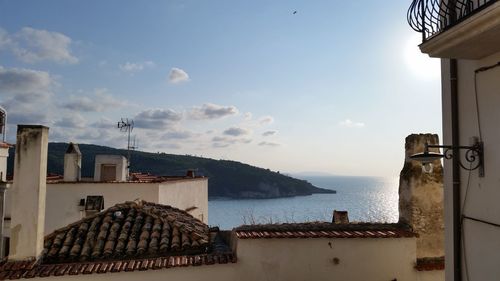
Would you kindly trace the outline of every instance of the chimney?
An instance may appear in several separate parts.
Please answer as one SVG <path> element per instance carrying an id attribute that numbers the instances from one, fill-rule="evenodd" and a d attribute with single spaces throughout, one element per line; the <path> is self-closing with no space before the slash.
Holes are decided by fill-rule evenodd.
<path id="1" fill-rule="evenodd" d="M 437 134 L 413 134 L 406 137 L 405 150 L 405 159 L 404 166 L 400 174 L 399 193 L 399 221 L 410 225 L 415 232 L 420 236 L 417 239 L 417 258 L 432 257 L 439 257 L 444 256 L 444 230 L 443 211 L 444 207 L 443 202 L 443 171 L 440 159 L 434 162 L 432 171 L 429 173 L 423 173 L 421 163 L 414 161 L 409 158 L 412 154 L 423 152 L 425 143 L 432 144 L 438 144 L 439 140 Z M 437 149 L 429 149 L 434 152 L 438 152 Z"/>
<path id="2" fill-rule="evenodd" d="M 81 181 L 81 166 L 82 156 L 78 144 L 70 143 L 66 151 L 64 158 L 64 181 L 68 182 Z"/>
<path id="3" fill-rule="evenodd" d="M 340 211 L 334 210 L 333 215 L 333 219 L 332 223 L 337 224 L 348 224 L 349 222 L 348 216 L 348 212 L 346 211 Z"/>
<path id="4" fill-rule="evenodd" d="M 40 257 L 43 250 L 46 189 L 47 159 L 48 149 L 48 132 L 49 128 L 38 125 L 18 125 L 14 166 L 14 179 L 12 188 L 10 189 L 11 195 L 11 224 L 10 251 L 9 260 L 23 260 L 36 258 Z"/>
<path id="5" fill-rule="evenodd" d="M 0 182 L 3 181 L 7 181 L 7 161 L 9 154 L 9 148 L 10 146 L 6 143 L 5 143 L 0 140 Z"/>

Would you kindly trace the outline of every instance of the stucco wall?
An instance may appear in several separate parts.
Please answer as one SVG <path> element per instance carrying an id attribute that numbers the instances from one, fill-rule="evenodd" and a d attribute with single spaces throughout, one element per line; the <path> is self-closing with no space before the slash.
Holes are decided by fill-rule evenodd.
<path id="1" fill-rule="evenodd" d="M 59 280 L 115 280 L 120 281 L 141 279 L 150 281 L 159 280 L 215 280 L 219 281 L 232 280 L 248 281 L 261 280 L 279 281 L 334 280 L 364 281 L 369 280 L 391 281 L 396 279 L 400 281 L 438 281 L 439 272 L 417 272 L 414 268 L 416 250 L 414 238 L 378 239 L 329 239 L 318 238 L 314 239 L 247 239 L 238 240 L 237 254 L 239 262 L 231 264 L 195 266 L 181 268 L 128 272 L 55 277 Z"/>
<path id="2" fill-rule="evenodd" d="M 440 257 L 444 256 L 444 238 L 443 197 L 442 166 L 439 160 L 434 162 L 432 172 L 428 173 L 423 173 L 421 163 L 411 160 L 409 157 L 424 150 L 425 143 L 432 144 L 439 144 L 438 136 L 433 134 L 414 134 L 406 137 L 405 151 L 405 165 L 400 175 L 399 194 L 399 205 L 400 221 L 404 222 L 410 225 L 414 231 L 418 233 L 417 244 L 417 258 L 432 257 Z"/>
<path id="3" fill-rule="evenodd" d="M 414 238 L 383 239 L 319 239 L 244 239 L 238 240 L 237 248 L 239 275 L 238 280 L 281 280 L 285 281 L 298 280 L 347 280 L 351 281 L 382 280 L 416 280 L 417 274 L 415 268 L 416 244 Z"/>
<path id="4" fill-rule="evenodd" d="M 180 209 L 185 210 L 189 208 L 196 207 L 189 212 L 190 214 L 208 224 L 208 178 L 200 178 L 201 179 L 178 180 L 180 181 L 165 182 L 160 184 L 159 193 L 159 198 L 158 202 L 162 204 L 175 206 Z"/>
<path id="5" fill-rule="evenodd" d="M 100 195 L 104 196 L 104 208 L 108 208 L 118 203 L 134 200 L 139 198 L 148 201 L 158 203 L 158 188 L 159 184 L 149 183 L 59 183 L 57 184 L 47 184 L 46 214 L 45 233 L 47 234 L 58 228 L 81 219 L 81 215 L 78 206 L 80 199 L 85 198 L 89 195 Z"/>
<path id="6" fill-rule="evenodd" d="M 421 271 L 417 272 L 417 281 L 441 281 L 445 280 L 445 271 L 443 270 L 434 270 L 430 271 Z"/>
<path id="7" fill-rule="evenodd" d="M 208 223 L 208 178 L 196 179 L 183 180 L 160 183 L 103 183 L 99 182 L 60 183 L 47 184 L 47 188 L 45 232 L 47 234 L 56 229 L 81 219 L 81 214 L 78 208 L 79 199 L 85 198 L 89 195 L 100 195 L 104 196 L 104 207 L 107 208 L 119 203 L 140 199 L 155 203 L 166 204 L 184 210 L 191 207 L 196 206 L 197 208 L 189 212 L 196 218 L 203 218 L 204 223 Z M 6 191 L 6 217 L 10 217 L 11 213 L 10 190 Z"/>
<path id="8" fill-rule="evenodd" d="M 469 172 L 461 169 L 461 198 L 464 208 L 463 213 L 468 216 L 500 224 L 500 205 L 497 200 L 500 196 L 500 172 L 500 132 L 499 128 L 500 116 L 500 67 L 477 74 L 477 88 L 480 118 L 485 154 L 484 164 L 485 168 L 485 178 L 479 178 L 477 170 L 471 173 L 467 201 L 464 206 L 464 201 L 469 176 Z M 464 223 L 464 241 L 470 280 L 497 280 L 500 275 L 500 268 L 498 264 L 500 257 L 500 228 L 467 220 Z M 484 66 L 495 64 L 500 61 L 500 52 L 480 60 L 458 60 L 459 119 L 460 145 L 468 145 L 470 136 L 479 136 L 477 121 L 474 92 L 474 70 Z M 451 161 L 445 161 L 445 171 L 444 175 L 445 187 L 445 224 L 446 246 L 446 265 L 446 280 L 452 280 L 453 265 L 452 260 L 453 251 L 452 230 L 452 180 Z M 445 144 L 451 144 L 451 123 L 449 103 L 450 99 L 448 61 L 443 59 L 443 136 Z M 467 276 L 463 270 L 462 280 L 467 280 Z"/>

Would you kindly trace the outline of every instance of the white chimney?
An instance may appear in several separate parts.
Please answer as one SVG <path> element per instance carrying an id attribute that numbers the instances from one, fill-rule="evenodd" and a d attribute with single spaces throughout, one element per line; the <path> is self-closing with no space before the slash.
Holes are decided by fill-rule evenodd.
<path id="1" fill-rule="evenodd" d="M 9 260 L 22 260 L 36 258 L 40 257 L 43 250 L 46 189 L 47 159 L 48 149 L 48 132 L 49 128 L 38 125 L 18 125 L 15 155 L 14 170 L 14 178 L 13 185 L 9 192 L 11 192 L 11 226 L 10 249 Z"/>
<path id="2" fill-rule="evenodd" d="M 9 154 L 9 145 L 1 141 L 0 142 L 0 182 L 3 181 L 8 181 L 6 180 L 7 174 L 7 161 Z"/>
<path id="3" fill-rule="evenodd" d="M 64 181 L 70 182 L 79 181 L 81 180 L 81 166 L 82 156 L 78 144 L 70 143 L 66 151 L 64 158 Z"/>
<path id="4" fill-rule="evenodd" d="M 121 155 L 96 155 L 95 158 L 94 181 L 104 182 L 113 181 L 126 181 L 129 173 L 128 167 L 128 163 L 127 158 Z"/>

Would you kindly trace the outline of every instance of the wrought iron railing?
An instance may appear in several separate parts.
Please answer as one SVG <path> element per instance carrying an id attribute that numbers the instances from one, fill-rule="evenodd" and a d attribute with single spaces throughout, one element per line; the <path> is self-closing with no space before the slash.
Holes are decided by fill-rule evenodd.
<path id="1" fill-rule="evenodd" d="M 422 41 L 424 42 L 430 38 L 451 27 L 473 14 L 493 3 L 499 0 L 413 0 L 413 1 L 407 13 L 408 24 L 416 31 L 422 33 Z"/>

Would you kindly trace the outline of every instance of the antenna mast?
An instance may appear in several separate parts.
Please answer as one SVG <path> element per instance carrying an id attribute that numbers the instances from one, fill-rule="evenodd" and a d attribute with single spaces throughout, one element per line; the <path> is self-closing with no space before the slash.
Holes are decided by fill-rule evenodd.
<path id="1" fill-rule="evenodd" d="M 131 145 L 131 133 L 133 129 L 134 125 L 134 121 L 131 119 L 125 118 L 121 118 L 121 119 L 117 124 L 117 128 L 122 132 L 127 132 L 127 168 L 130 169 L 130 160 L 131 156 L 130 151 L 131 149 L 135 149 L 135 139 L 134 141 L 134 145 Z"/>
<path id="2" fill-rule="evenodd" d="M 0 105 L 0 134 L 2 138 L 0 141 L 6 142 L 5 141 L 6 137 L 7 115 L 6 111 Z"/>

